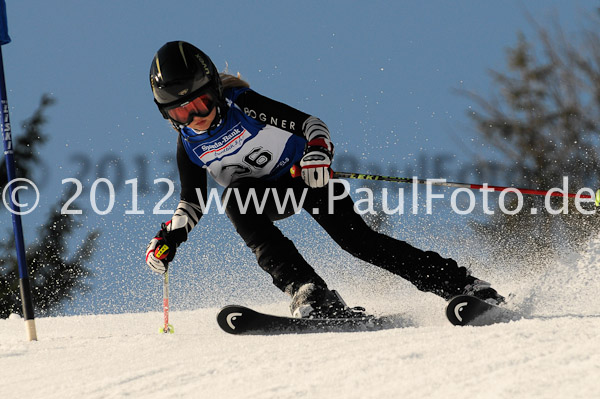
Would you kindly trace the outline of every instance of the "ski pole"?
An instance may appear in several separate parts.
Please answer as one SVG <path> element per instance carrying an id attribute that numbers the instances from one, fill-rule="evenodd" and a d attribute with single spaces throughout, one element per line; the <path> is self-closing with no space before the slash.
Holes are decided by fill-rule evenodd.
<path id="1" fill-rule="evenodd" d="M 163 308 L 164 322 L 164 326 L 160 328 L 160 333 L 170 333 L 170 334 L 174 333 L 174 328 L 169 322 L 169 276 L 168 271 L 164 273 L 163 284 Z"/>
<path id="2" fill-rule="evenodd" d="M 12 217 L 14 237 L 14 244 L 16 252 L 19 277 L 20 294 L 22 303 L 22 308 L 27 338 L 30 341 L 37 341 L 37 334 L 35 322 L 33 301 L 31 293 L 31 286 L 26 258 L 21 215 L 22 214 L 18 197 L 18 190 L 11 182 L 15 179 L 16 175 L 13 144 L 9 114 L 9 106 L 7 98 L 6 86 L 3 62 L 1 46 L 10 43 L 11 40 L 8 34 L 5 0 L 0 0 L 0 108 L 0 126 L 1 134 L 3 139 L 7 178 L 11 201 L 10 202 Z"/>
<path id="3" fill-rule="evenodd" d="M 393 182 L 404 183 L 429 184 L 436 186 L 462 188 L 466 188 L 475 190 L 482 189 L 486 189 L 494 191 L 502 191 L 508 189 L 517 190 L 523 194 L 560 197 L 578 198 L 587 199 L 594 198 L 596 206 L 600 206 L 600 188 L 596 191 L 595 196 L 586 194 L 565 193 L 560 191 L 542 190 L 491 185 L 486 185 L 454 182 L 440 181 L 443 179 L 421 179 L 415 178 L 386 176 L 370 174 L 347 172 L 332 172 L 332 178 L 338 178 Z M 292 177 L 298 177 L 301 173 L 301 168 L 295 164 L 290 171 Z"/>
<path id="4" fill-rule="evenodd" d="M 596 191 L 596 196 L 584 194 L 566 193 L 558 191 L 530 189 L 490 185 L 486 185 L 466 183 L 451 182 L 427 179 L 422 179 L 402 177 L 396 177 L 357 173 L 345 172 L 333 172 L 333 178 L 342 178 L 381 181 L 386 181 L 404 183 L 430 184 L 435 186 L 439 186 L 461 188 L 466 188 L 475 190 L 482 189 L 488 189 L 494 191 L 502 191 L 508 189 L 517 190 L 523 194 L 535 195 L 539 195 L 543 196 L 548 195 L 558 197 L 565 197 L 573 198 L 577 197 L 585 199 L 595 198 L 597 207 L 600 200 L 600 189 Z"/>

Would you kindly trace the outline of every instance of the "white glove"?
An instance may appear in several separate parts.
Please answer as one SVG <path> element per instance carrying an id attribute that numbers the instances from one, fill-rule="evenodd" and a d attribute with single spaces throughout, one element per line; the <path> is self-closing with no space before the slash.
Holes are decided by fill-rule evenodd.
<path id="1" fill-rule="evenodd" d="M 155 272 L 162 274 L 166 272 L 168 268 L 168 262 L 166 258 L 169 254 L 169 246 L 164 244 L 164 240 L 159 237 L 154 237 L 150 242 L 147 248 L 146 253 L 146 262 L 149 267 Z"/>
<path id="2" fill-rule="evenodd" d="M 324 187 L 328 183 L 332 173 L 330 168 L 333 155 L 333 146 L 329 139 L 322 138 L 317 138 L 308 142 L 305 153 L 300 162 L 301 170 L 301 175 L 305 183 L 312 188 L 317 188 Z"/>
<path id="3" fill-rule="evenodd" d="M 185 233 L 185 229 L 178 229 L 174 231 L 169 230 L 171 223 L 170 221 L 161 225 L 161 229 L 149 243 L 146 250 L 146 263 L 152 270 L 163 275 L 168 269 L 168 264 L 174 259 L 176 251 L 178 245 L 187 238 L 187 234 L 185 234 L 185 239 L 182 240 L 180 236 Z"/>

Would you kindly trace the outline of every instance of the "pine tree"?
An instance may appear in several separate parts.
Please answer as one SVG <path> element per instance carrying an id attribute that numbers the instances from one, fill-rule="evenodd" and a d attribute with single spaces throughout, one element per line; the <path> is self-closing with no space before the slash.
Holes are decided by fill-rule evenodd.
<path id="1" fill-rule="evenodd" d="M 507 54 L 508 72 L 491 72 L 497 93 L 489 99 L 469 93 L 480 110 L 468 112 L 476 124 L 477 132 L 504 156 L 506 180 L 516 186 L 544 189 L 563 186 L 563 176 L 569 176 L 569 191 L 576 191 L 582 187 L 598 187 L 598 167 L 600 163 L 599 141 L 600 135 L 600 35 L 596 29 L 584 31 L 579 40 L 567 39 L 557 24 L 550 31 L 538 26 L 538 42 L 529 41 L 521 33 L 515 47 L 509 49 Z M 576 247 L 586 241 L 592 228 L 598 228 L 598 217 L 583 215 L 576 210 L 573 199 L 569 201 L 568 214 L 550 215 L 544 211 L 544 198 L 524 196 L 523 210 L 514 216 L 506 215 L 498 211 L 487 223 L 473 223 L 475 230 L 481 238 L 493 243 L 497 250 L 519 256 L 529 252 L 539 260 L 552 257 L 566 246 Z M 554 209 L 561 209 L 562 199 L 556 198 L 551 202 Z M 536 214 L 530 213 L 531 207 L 540 211 Z M 582 208 L 593 209 L 593 205 L 587 204 Z"/>
<path id="2" fill-rule="evenodd" d="M 80 225 L 72 215 L 63 215 L 58 211 L 64 201 L 60 200 L 53 208 L 57 210 L 49 214 L 46 221 L 39 229 L 39 234 L 34 244 L 29 245 L 26 250 L 26 255 L 34 305 L 36 314 L 49 314 L 59 309 L 64 301 L 72 297 L 76 291 L 84 291 L 88 288 L 83 279 L 90 274 L 85 265 L 95 250 L 95 239 L 100 235 L 98 231 L 89 232 L 78 248 L 70 257 L 68 245 Z M 44 114 L 45 110 L 54 103 L 54 99 L 44 94 L 39 107 L 23 126 L 24 132 L 16 141 L 14 148 L 17 177 L 32 179 L 33 172 L 40 163 L 39 148 L 48 138 L 41 130 L 46 121 Z M 0 318 L 6 318 L 12 313 L 22 314 L 22 310 L 19 289 L 18 267 L 12 231 L 0 245 L 3 255 L 0 259 Z M 0 191 L 7 183 L 6 166 L 4 162 L 0 166 Z"/>

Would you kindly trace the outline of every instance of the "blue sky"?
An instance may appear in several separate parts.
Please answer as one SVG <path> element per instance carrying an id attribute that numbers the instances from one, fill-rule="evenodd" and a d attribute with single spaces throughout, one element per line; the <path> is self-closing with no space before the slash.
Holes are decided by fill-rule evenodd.
<path id="1" fill-rule="evenodd" d="M 175 178 L 174 164 L 166 161 L 174 154 L 175 135 L 154 106 L 147 78 L 150 62 L 156 50 L 169 40 L 188 40 L 209 54 L 218 68 L 242 73 L 256 91 L 321 117 L 330 127 L 337 152 L 357 158 L 363 171 L 410 173 L 420 156 L 430 165 L 422 177 L 456 178 L 458 169 L 470 167 L 473 149 L 493 158 L 493 151 L 480 145 L 466 115 L 470 100 L 455 93 L 458 88 L 486 94 L 490 88 L 489 69 L 505 69 L 505 49 L 515 44 L 518 30 L 532 35 L 527 13 L 543 24 L 557 18 L 568 32 L 576 30 L 594 9 L 583 1 L 369 1 L 303 1 L 217 2 L 136 0 L 128 1 L 78 1 L 6 0 L 11 43 L 3 48 L 8 97 L 14 134 L 19 134 L 19 123 L 32 114 L 42 93 L 50 93 L 58 102 L 48 111 L 50 141 L 41 150 L 45 165 L 37 177 L 42 189 L 41 209 L 23 219 L 31 235 L 39 218 L 60 195 L 63 178 L 80 177 L 87 190 L 98 176 L 113 176 L 120 167 L 121 178 L 114 177 L 118 192 L 116 211 L 105 217 L 84 213 L 89 228 L 99 227 L 107 231 L 102 242 L 115 250 L 95 257 L 96 278 L 108 287 L 106 296 L 114 295 L 123 286 L 109 281 L 128 281 L 133 275 L 144 273 L 141 252 L 165 216 L 149 214 L 162 193 L 153 189 L 140 200 L 146 215 L 123 216 L 123 210 L 130 206 L 124 181 L 145 174 L 148 181 L 161 176 Z M 199 258 L 214 263 L 221 245 L 240 246 L 226 220 L 217 216 L 200 229 L 185 255 L 192 264 Z M 450 157 L 441 169 L 434 170 L 432 159 L 441 152 Z M 245 248 L 240 248 L 240 262 L 256 268 Z M 427 232 L 428 224 L 412 228 L 411 233 Z M 90 209 L 87 193 L 80 198 L 86 210 Z M 164 207 L 174 207 L 178 200 L 176 194 Z M 147 276 L 134 284 L 151 285 Z M 214 237 L 222 233 L 224 245 Z"/>

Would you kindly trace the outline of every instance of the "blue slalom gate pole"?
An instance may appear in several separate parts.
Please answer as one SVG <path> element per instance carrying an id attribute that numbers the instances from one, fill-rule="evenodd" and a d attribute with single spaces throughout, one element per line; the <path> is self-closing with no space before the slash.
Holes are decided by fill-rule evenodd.
<path id="1" fill-rule="evenodd" d="M 5 0 L 0 0 L 0 85 L 1 127 L 7 171 L 7 176 L 12 218 L 19 273 L 21 298 L 27 336 L 29 341 L 37 340 L 37 335 L 35 326 L 33 304 L 31 296 L 31 290 L 26 261 L 20 207 L 18 197 L 18 190 L 13 190 L 13 185 L 10 183 L 16 178 L 11 129 L 9 114 L 9 109 L 6 90 L 2 51 L 2 45 L 9 43 L 11 38 L 8 35 Z"/>

